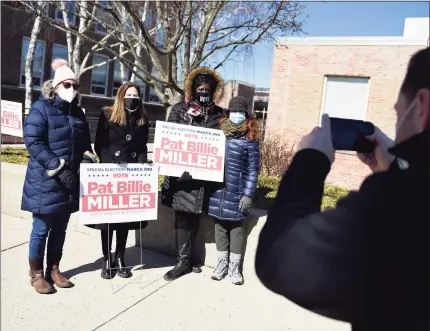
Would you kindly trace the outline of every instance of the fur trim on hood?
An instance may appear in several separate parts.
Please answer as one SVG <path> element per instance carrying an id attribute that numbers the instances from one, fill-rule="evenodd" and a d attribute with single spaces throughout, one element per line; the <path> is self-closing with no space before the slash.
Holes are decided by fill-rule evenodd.
<path id="1" fill-rule="evenodd" d="M 55 90 L 53 84 L 53 80 L 48 80 L 43 83 L 41 90 L 41 94 L 45 100 L 54 100 L 56 96 Z M 80 106 L 81 104 L 81 96 L 78 92 L 75 98 L 76 102 L 77 100 L 77 105 Z"/>
<path id="2" fill-rule="evenodd" d="M 223 95 L 224 91 L 224 83 L 221 77 L 214 69 L 206 67 L 200 67 L 193 70 L 187 75 L 184 86 L 185 94 L 185 99 L 192 99 L 194 91 L 192 89 L 193 82 L 197 75 L 202 74 L 206 74 L 212 76 L 216 80 L 217 84 L 213 95 L 213 99 L 215 103 L 220 101 Z"/>

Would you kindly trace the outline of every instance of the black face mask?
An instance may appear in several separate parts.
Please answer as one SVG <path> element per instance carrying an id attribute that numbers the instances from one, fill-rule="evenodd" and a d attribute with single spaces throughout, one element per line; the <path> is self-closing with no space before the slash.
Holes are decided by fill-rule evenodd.
<path id="1" fill-rule="evenodd" d="M 204 106 L 212 102 L 212 94 L 209 92 L 196 92 L 195 97 L 195 101 L 199 103 L 200 105 Z"/>
<path id="2" fill-rule="evenodd" d="M 131 112 L 133 112 L 137 110 L 140 104 L 140 99 L 138 98 L 126 98 L 128 97 L 124 98 L 124 105 L 127 110 Z"/>

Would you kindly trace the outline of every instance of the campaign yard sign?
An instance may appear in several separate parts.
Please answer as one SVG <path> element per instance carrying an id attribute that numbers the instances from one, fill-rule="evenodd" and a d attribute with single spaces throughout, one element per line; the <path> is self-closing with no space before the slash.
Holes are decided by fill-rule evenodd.
<path id="1" fill-rule="evenodd" d="M 157 219 L 158 195 L 158 169 L 154 166 L 143 164 L 81 164 L 80 171 L 80 206 L 79 219 L 81 224 L 122 223 L 153 220 Z"/>
<path id="2" fill-rule="evenodd" d="M 218 182 L 223 182 L 224 178 L 225 144 L 225 136 L 221 130 L 210 129 L 160 121 L 156 121 L 153 153 L 154 157 L 154 161 L 159 167 L 161 175 L 166 175 L 176 177 L 180 177 L 184 171 L 188 171 L 194 179 Z"/>
<path id="3" fill-rule="evenodd" d="M 4 100 L 1 100 L 1 133 L 4 134 L 11 135 L 9 136 L 23 137 L 22 111 L 22 105 L 23 104 Z"/>

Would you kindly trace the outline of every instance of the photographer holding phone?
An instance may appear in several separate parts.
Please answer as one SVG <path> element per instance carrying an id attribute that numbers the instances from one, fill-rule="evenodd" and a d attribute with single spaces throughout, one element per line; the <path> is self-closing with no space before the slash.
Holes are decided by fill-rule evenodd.
<path id="1" fill-rule="evenodd" d="M 358 157 L 374 171 L 362 184 L 359 190 L 338 201 L 336 208 L 320 211 L 325 180 L 335 156 L 329 119 L 328 115 L 323 115 L 321 127 L 314 128 L 297 146 L 297 153 L 281 182 L 276 199 L 260 236 L 256 257 L 256 271 L 260 279 L 266 287 L 305 308 L 328 317 L 350 322 L 354 330 L 429 330 L 429 169 L 430 48 L 419 51 L 412 56 L 394 108 L 397 114 L 396 141 L 392 141 L 376 127 L 372 135 L 366 138 L 375 143 L 374 152 Z"/>

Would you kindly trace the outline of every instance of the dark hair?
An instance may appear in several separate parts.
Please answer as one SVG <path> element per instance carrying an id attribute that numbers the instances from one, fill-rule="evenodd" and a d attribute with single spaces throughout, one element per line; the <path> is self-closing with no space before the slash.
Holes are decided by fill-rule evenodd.
<path id="1" fill-rule="evenodd" d="M 217 86 L 217 82 L 214 77 L 208 74 L 198 74 L 193 81 L 192 87 L 193 93 L 195 92 L 198 87 L 206 83 L 211 87 L 213 93 Z"/>
<path id="2" fill-rule="evenodd" d="M 430 90 L 430 48 L 425 48 L 415 53 L 411 58 L 408 65 L 407 72 L 401 87 L 401 91 L 409 101 L 412 101 L 419 90 L 423 88 L 426 88 Z"/>

